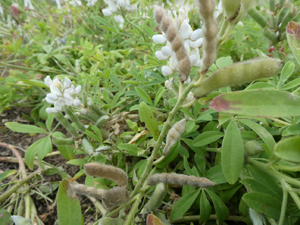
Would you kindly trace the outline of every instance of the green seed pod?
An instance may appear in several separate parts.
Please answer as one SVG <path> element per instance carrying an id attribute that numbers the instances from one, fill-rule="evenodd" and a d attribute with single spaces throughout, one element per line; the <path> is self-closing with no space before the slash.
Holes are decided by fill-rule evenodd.
<path id="1" fill-rule="evenodd" d="M 99 221 L 98 225 L 123 225 L 125 221 L 123 219 L 117 218 L 103 217 L 105 218 L 101 218 Z"/>
<path id="2" fill-rule="evenodd" d="M 156 210 L 162 204 L 163 200 L 165 197 L 167 193 L 166 187 L 164 183 L 158 183 L 152 195 L 147 203 L 144 207 L 141 212 L 141 214 L 147 214 Z"/>
<path id="3" fill-rule="evenodd" d="M 109 116 L 107 115 L 103 115 L 105 116 L 102 116 L 97 120 L 96 125 L 97 127 L 101 128 L 104 124 L 105 123 L 109 120 Z"/>
<path id="4" fill-rule="evenodd" d="M 226 15 L 229 20 L 231 20 L 235 18 L 238 14 L 240 10 L 241 4 L 241 0 L 222 0 L 222 5 L 224 9 Z"/>
<path id="5" fill-rule="evenodd" d="M 82 139 L 82 145 L 85 152 L 86 153 L 91 156 L 94 154 L 94 149 L 87 139 L 83 138 L 85 139 Z"/>
<path id="6" fill-rule="evenodd" d="M 265 27 L 263 30 L 263 35 L 269 39 L 274 44 L 278 43 L 278 38 L 275 32 L 270 29 L 269 27 Z"/>
<path id="7" fill-rule="evenodd" d="M 261 145 L 256 141 L 255 140 L 251 140 L 244 143 L 244 149 L 248 156 L 254 156 L 258 154 L 263 151 L 263 149 Z"/>
<path id="8" fill-rule="evenodd" d="M 253 7 L 249 9 L 248 12 L 249 15 L 263 28 L 267 26 L 268 22 L 268 20 L 260 13 L 262 12 L 260 12 Z"/>
<path id="9" fill-rule="evenodd" d="M 200 85 L 195 88 L 193 92 L 196 97 L 200 97 L 208 94 L 214 90 L 224 87 L 232 85 L 240 85 L 244 83 L 250 82 L 258 79 L 271 77 L 274 76 L 281 70 L 283 63 L 280 59 L 270 58 L 264 58 L 260 59 L 254 59 L 232 64 L 232 65 L 225 67 L 219 69 L 203 81 Z"/>

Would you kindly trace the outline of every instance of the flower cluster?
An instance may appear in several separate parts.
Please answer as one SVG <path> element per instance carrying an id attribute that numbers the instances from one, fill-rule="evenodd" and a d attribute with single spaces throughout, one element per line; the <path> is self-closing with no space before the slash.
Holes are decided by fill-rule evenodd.
<path id="1" fill-rule="evenodd" d="M 79 0 L 69 0 L 69 2 L 72 6 L 76 7 L 77 6 L 81 6 L 82 4 L 83 3 Z"/>
<path id="2" fill-rule="evenodd" d="M 175 26 L 179 32 L 184 42 L 184 46 L 186 50 L 190 60 L 192 66 L 201 67 L 202 65 L 198 48 L 202 45 L 203 41 L 202 34 L 202 29 L 197 29 L 194 32 L 189 24 L 189 20 L 186 11 L 180 8 L 178 15 L 174 12 L 168 11 L 168 15 L 174 22 Z M 162 71 L 163 75 L 167 76 L 172 75 L 175 71 L 179 71 L 178 66 L 178 61 L 176 57 L 176 53 L 172 49 L 172 44 L 168 41 L 164 32 L 162 35 L 158 34 L 152 37 L 153 41 L 158 44 L 162 44 L 167 43 L 160 51 L 155 52 L 156 57 L 160 60 L 169 60 L 166 66 L 162 66 Z M 174 14 L 174 19 L 173 17 Z"/>
<path id="3" fill-rule="evenodd" d="M 122 10 L 126 10 L 127 11 L 132 12 L 136 11 L 136 4 L 132 5 L 130 4 L 130 0 L 104 0 L 104 1 L 108 6 L 108 7 L 103 9 L 102 11 L 105 17 L 106 16 L 110 16 L 122 8 Z M 117 15 L 113 17 L 118 24 L 119 22 L 119 26 L 122 30 L 124 26 L 124 19 L 122 15 Z"/>
<path id="4" fill-rule="evenodd" d="M 45 99 L 48 103 L 53 104 L 54 104 L 54 108 L 47 108 L 46 111 L 48 113 L 56 113 L 62 110 L 62 107 L 67 106 L 78 106 L 82 103 L 80 101 L 76 96 L 75 100 L 72 96 L 79 94 L 81 90 L 81 86 L 80 85 L 75 88 L 70 79 L 66 77 L 65 78 L 63 84 L 58 78 L 54 78 L 53 82 L 49 75 L 47 76 L 44 81 L 46 85 L 50 88 L 51 92 L 52 93 L 48 93 Z"/>

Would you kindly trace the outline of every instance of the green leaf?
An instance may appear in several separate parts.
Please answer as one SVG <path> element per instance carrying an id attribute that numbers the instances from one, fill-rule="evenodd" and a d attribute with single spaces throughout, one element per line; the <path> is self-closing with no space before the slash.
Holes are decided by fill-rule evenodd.
<path id="1" fill-rule="evenodd" d="M 75 153 L 74 148 L 72 144 L 67 144 L 63 145 L 55 144 L 55 142 L 53 138 L 53 142 L 57 147 L 63 157 L 69 160 L 74 159 L 75 155 Z M 69 141 L 71 139 L 67 139 L 66 137 L 63 133 L 59 132 L 55 132 L 52 134 L 52 138 L 53 137 L 61 139 L 66 139 Z"/>
<path id="2" fill-rule="evenodd" d="M 66 65 L 68 65 L 67 59 L 65 55 L 61 54 L 56 54 L 52 56 L 55 57 L 57 60 Z"/>
<path id="3" fill-rule="evenodd" d="M 257 90 L 241 91 L 226 93 L 220 95 L 213 99 L 209 106 L 210 108 L 219 112 L 251 116 L 260 117 L 281 117 L 300 116 L 300 106 L 299 104 L 300 100 L 299 96 L 291 93 L 279 90 L 272 90 L 266 89 L 264 90 Z"/>
<path id="4" fill-rule="evenodd" d="M 275 146 L 274 153 L 278 158 L 292 162 L 299 163 L 300 161 L 300 137 L 298 136 L 294 137 L 292 137 L 279 141 Z"/>
<path id="5" fill-rule="evenodd" d="M 159 101 L 166 90 L 164 87 L 161 87 L 156 94 L 155 99 L 154 107 L 156 107 Z"/>
<path id="6" fill-rule="evenodd" d="M 269 151 L 268 154 L 270 156 L 272 154 L 274 147 L 276 143 L 272 135 L 264 128 L 258 124 L 250 120 L 244 119 L 238 119 L 238 121 L 244 124 L 250 128 L 256 133 L 260 136 L 260 138 L 264 141 L 267 146 Z"/>
<path id="7" fill-rule="evenodd" d="M 243 165 L 244 159 L 244 149 L 243 140 L 239 129 L 237 125 L 234 121 L 231 121 L 226 130 L 224 138 L 222 143 L 221 160 L 222 169 L 226 179 L 230 184 L 234 184 L 237 180 L 238 179 Z"/>
<path id="8" fill-rule="evenodd" d="M 59 224 L 67 224 L 78 225 L 82 225 L 82 216 L 80 203 L 76 194 L 71 191 L 68 181 L 65 179 L 61 181 L 57 195 L 56 199 L 57 201 L 57 212 Z"/>
<path id="9" fill-rule="evenodd" d="M 177 141 L 174 146 L 171 147 L 170 151 L 163 160 L 156 164 L 154 165 L 158 168 L 162 169 L 167 167 L 177 156 L 181 147 L 182 147 L 180 141 Z"/>
<path id="10" fill-rule="evenodd" d="M 199 135 L 195 138 L 193 142 L 193 146 L 197 146 L 198 147 L 206 145 L 216 141 L 225 135 L 224 134 L 224 133 L 217 131 L 207 131 Z"/>
<path id="11" fill-rule="evenodd" d="M 231 58 L 231 56 L 225 56 L 227 57 L 222 57 L 217 59 L 216 62 L 217 67 L 220 68 L 228 66 L 232 64 L 233 62 Z"/>
<path id="12" fill-rule="evenodd" d="M 297 135 L 300 133 L 300 124 L 295 124 L 288 126 L 287 129 L 286 128 L 282 134 L 282 136 L 286 136 Z"/>
<path id="13" fill-rule="evenodd" d="M 15 132 L 26 133 L 43 133 L 48 134 L 48 132 L 43 129 L 33 125 L 22 124 L 15 122 L 8 122 L 4 124 L 6 125 L 5 126 L 11 130 Z"/>
<path id="14" fill-rule="evenodd" d="M 224 203 L 220 198 L 219 196 L 218 196 L 213 192 L 207 189 L 204 190 L 207 192 L 211 199 L 214 205 L 214 207 L 216 211 L 217 216 L 219 224 L 222 224 L 223 220 L 229 217 L 229 213 L 228 209 Z"/>
<path id="15" fill-rule="evenodd" d="M 48 54 L 50 54 L 52 50 L 52 46 L 50 45 L 43 45 L 42 47 L 44 51 Z"/>
<path id="16" fill-rule="evenodd" d="M 150 108 L 145 102 L 141 102 L 139 106 L 139 112 L 140 120 L 141 122 L 145 122 L 146 124 L 147 129 L 150 131 L 153 136 L 154 140 L 157 140 L 159 135 L 159 132 L 157 123 L 155 118 Z"/>
<path id="17" fill-rule="evenodd" d="M 0 174 L 0 181 L 2 181 L 4 179 L 9 177 L 10 176 L 14 175 L 17 171 L 15 170 L 7 170 L 3 172 Z"/>
<path id="18" fill-rule="evenodd" d="M 170 218 L 171 222 L 183 216 L 188 210 L 192 205 L 199 194 L 200 193 L 200 189 L 199 189 L 187 194 L 178 200 L 173 206 L 171 211 Z"/>
<path id="19" fill-rule="evenodd" d="M 248 206 L 252 208 L 256 211 L 264 214 L 276 220 L 278 220 L 280 216 L 282 202 L 270 195 L 264 193 L 252 192 L 250 193 L 246 193 L 242 198 Z"/>
<path id="20" fill-rule="evenodd" d="M 14 224 L 12 218 L 11 220 L 11 216 L 9 212 L 4 209 L 0 209 L 0 224 L 7 225 L 12 225 Z"/>
<path id="21" fill-rule="evenodd" d="M 200 213 L 199 224 L 203 224 L 202 223 L 207 221 L 209 218 L 211 214 L 211 207 L 210 203 L 207 198 L 204 190 L 203 189 L 200 197 Z"/>
<path id="22" fill-rule="evenodd" d="M 284 85 L 279 89 L 283 90 L 287 90 L 291 89 L 300 85 L 300 78 L 296 78 L 298 79 L 295 79 L 288 83 Z"/>
<path id="23" fill-rule="evenodd" d="M 246 178 L 244 179 L 243 179 L 239 182 L 241 183 L 246 186 L 246 187 L 254 192 L 258 192 L 262 193 L 269 194 L 275 197 L 279 200 L 283 199 L 282 198 L 272 187 L 266 185 L 258 180 L 257 180 L 253 178 Z"/>
<path id="24" fill-rule="evenodd" d="M 261 89 L 275 89 L 275 88 L 274 84 L 272 84 L 264 82 L 257 82 L 253 84 L 248 86 L 245 90 Z"/>
<path id="25" fill-rule="evenodd" d="M 284 66 L 282 69 L 280 79 L 278 83 L 277 87 L 281 87 L 286 81 L 293 73 L 295 69 L 295 65 L 294 62 L 290 61 L 288 61 Z"/>
<path id="26" fill-rule="evenodd" d="M 46 137 L 40 139 L 35 142 L 26 150 L 25 157 L 25 161 L 29 169 L 33 169 L 35 157 L 37 154 L 38 159 L 40 163 L 41 167 L 43 167 L 41 161 L 47 154 L 52 152 L 52 145 L 50 136 L 46 136 Z"/>
<path id="27" fill-rule="evenodd" d="M 136 156 L 138 155 L 138 147 L 134 145 L 125 143 L 122 143 L 118 145 L 118 149 L 119 148 L 126 151 L 127 152 L 131 155 Z"/>
<path id="28" fill-rule="evenodd" d="M 135 89 L 139 96 L 147 103 L 152 106 L 153 106 L 153 103 L 151 99 L 147 93 L 141 88 L 139 87 L 135 87 Z"/>
<path id="29" fill-rule="evenodd" d="M 46 114 L 48 115 L 47 118 L 46 122 L 46 126 L 49 132 L 51 132 L 52 125 L 54 118 L 54 114 Z"/>
<path id="30" fill-rule="evenodd" d="M 103 140 L 101 131 L 97 126 L 93 125 L 91 127 L 94 132 L 95 132 L 96 136 L 95 138 L 97 138 L 95 140 L 99 142 L 101 145 Z"/>
<path id="31" fill-rule="evenodd" d="M 215 165 L 215 166 L 208 170 L 206 174 L 206 177 L 210 179 L 212 181 L 218 184 L 227 183 L 227 181 L 223 173 L 221 165 Z"/>

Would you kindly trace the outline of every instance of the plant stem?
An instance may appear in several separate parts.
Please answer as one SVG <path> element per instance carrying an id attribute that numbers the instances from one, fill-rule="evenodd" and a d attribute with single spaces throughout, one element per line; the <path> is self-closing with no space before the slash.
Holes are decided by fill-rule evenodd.
<path id="1" fill-rule="evenodd" d="M 80 130 L 80 131 L 84 132 L 86 129 L 83 124 L 79 121 L 78 117 L 77 117 L 68 107 L 65 111 L 70 118 L 77 126 Z"/>
<path id="2" fill-rule="evenodd" d="M 196 215 L 194 216 L 185 216 L 180 218 L 173 221 L 172 223 L 188 223 L 199 220 L 200 219 L 200 215 Z M 243 222 L 246 220 L 244 217 L 238 216 L 229 216 L 229 217 L 224 220 L 230 221 Z M 216 220 L 218 219 L 216 214 L 212 214 L 211 216 L 210 214 L 209 220 Z"/>
<path id="3" fill-rule="evenodd" d="M 282 180 L 281 184 L 283 188 L 283 195 L 281 210 L 280 217 L 278 225 L 282 225 L 284 224 L 284 220 L 287 206 L 288 194 L 288 190 L 287 192 L 286 188 L 284 188 L 286 185 L 287 184 L 283 181 Z"/>
<path id="4" fill-rule="evenodd" d="M 132 221 L 137 210 L 139 205 L 144 193 L 142 192 L 140 193 L 136 196 L 136 199 L 128 215 L 127 214 L 127 218 L 124 225 L 131 225 L 132 223 Z"/>

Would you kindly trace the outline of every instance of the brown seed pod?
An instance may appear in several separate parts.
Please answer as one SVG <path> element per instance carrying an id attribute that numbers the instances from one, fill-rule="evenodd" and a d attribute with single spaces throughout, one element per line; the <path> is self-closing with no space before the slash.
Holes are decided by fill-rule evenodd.
<path id="1" fill-rule="evenodd" d="M 154 16 L 156 23 L 160 24 L 163 17 L 165 13 L 164 12 L 162 8 L 155 6 L 154 7 Z"/>
<path id="2" fill-rule="evenodd" d="M 93 187 L 89 187 L 85 185 L 81 184 L 71 184 L 70 186 L 72 191 L 76 193 L 77 194 L 88 196 L 94 197 L 98 199 L 101 199 L 103 195 L 106 191 L 102 189 L 98 189 Z"/>
<path id="3" fill-rule="evenodd" d="M 184 59 L 183 59 L 178 62 L 178 66 L 180 73 L 180 81 L 183 82 L 188 79 L 191 68 L 190 60 L 188 56 L 185 56 Z"/>
<path id="4" fill-rule="evenodd" d="M 176 57 L 178 61 L 179 61 L 185 58 L 186 56 L 186 51 L 184 47 L 182 46 L 180 46 L 178 50 L 177 48 L 176 55 Z"/>
<path id="5" fill-rule="evenodd" d="M 130 194 L 126 188 L 122 187 L 115 187 L 111 189 L 106 191 L 102 196 L 102 202 L 104 206 L 108 211 L 112 211 L 130 200 Z"/>
<path id="6" fill-rule="evenodd" d="M 147 179 L 147 183 L 152 186 L 161 182 L 167 184 L 177 185 L 182 186 L 186 185 L 199 187 L 201 188 L 205 188 L 217 185 L 216 183 L 211 181 L 208 179 L 203 177 L 199 178 L 194 176 L 190 176 L 181 174 L 171 173 L 160 173 L 162 174 L 158 174 L 150 175 Z"/>
<path id="7" fill-rule="evenodd" d="M 166 33 L 167 39 L 171 44 L 172 42 L 176 36 L 177 32 L 177 30 L 173 24 L 171 25 L 170 25 Z"/>
<path id="8" fill-rule="evenodd" d="M 122 169 L 110 165 L 95 163 L 97 162 L 91 162 L 93 163 L 88 163 L 84 165 L 85 174 L 92 176 L 103 177 L 116 182 L 119 186 L 124 187 L 126 187 L 127 186 L 128 178 L 126 174 Z"/>
<path id="9" fill-rule="evenodd" d="M 186 120 L 184 119 L 182 119 L 173 125 L 173 126 L 169 131 L 167 135 L 166 141 L 166 145 L 163 151 L 163 154 L 166 155 L 168 154 L 172 146 L 179 140 L 182 133 L 184 132 L 186 124 Z"/>

